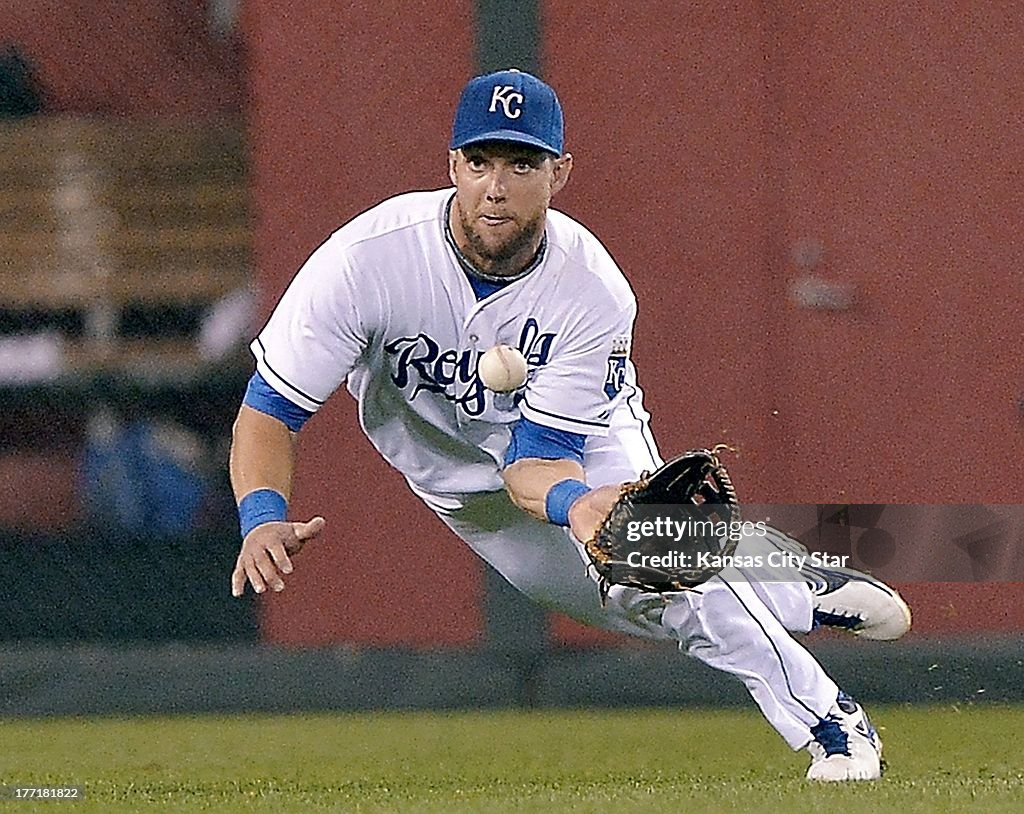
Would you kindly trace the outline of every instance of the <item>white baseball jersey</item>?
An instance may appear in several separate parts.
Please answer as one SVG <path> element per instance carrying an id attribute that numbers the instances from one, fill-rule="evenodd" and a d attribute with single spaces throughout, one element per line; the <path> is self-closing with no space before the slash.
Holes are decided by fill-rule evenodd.
<path id="1" fill-rule="evenodd" d="M 810 630 L 813 605 L 810 591 L 797 572 L 779 582 L 713 579 L 696 590 L 663 597 L 616 585 L 604 603 L 581 561 L 580 546 L 565 529 L 536 520 L 514 506 L 503 490 L 501 471 L 513 424 L 522 416 L 542 425 L 585 435 L 584 468 L 590 485 L 630 480 L 660 464 L 629 355 L 636 299 L 617 266 L 595 237 L 565 214 L 549 210 L 544 253 L 533 271 L 479 301 L 445 233 L 445 214 L 453 189 L 398 195 L 352 220 L 319 247 L 300 270 L 252 347 L 260 374 L 280 395 L 313 412 L 344 382 L 358 401 L 361 426 L 374 445 L 451 529 L 510 582 L 538 602 L 585 622 L 642 636 L 677 640 L 690 655 L 742 679 L 767 718 L 793 748 L 801 748 L 836 698 L 837 687 L 816 662 L 787 632 Z M 477 373 L 479 356 L 498 343 L 518 347 L 528 360 L 528 380 L 516 393 L 498 395 L 484 389 Z M 768 537 L 757 545 L 777 545 Z"/>
<path id="2" fill-rule="evenodd" d="M 584 227 L 559 211 L 548 211 L 544 256 L 530 273 L 479 301 L 445 233 L 446 210 L 454 189 L 410 193 L 391 198 L 350 221 L 319 247 L 299 271 L 253 346 L 259 372 L 275 390 L 302 408 L 314 412 L 344 380 L 359 403 L 360 424 L 373 444 L 421 495 L 442 496 L 502 490 L 500 471 L 513 423 L 522 415 L 539 424 L 588 436 L 584 462 L 589 475 L 615 458 L 609 452 L 627 437 L 633 461 L 618 462 L 606 480 L 658 463 L 629 352 L 637 303 L 623 275 L 599 241 Z M 483 387 L 477 372 L 479 356 L 498 343 L 520 348 L 528 363 L 528 382 L 514 394 L 496 394 Z"/>

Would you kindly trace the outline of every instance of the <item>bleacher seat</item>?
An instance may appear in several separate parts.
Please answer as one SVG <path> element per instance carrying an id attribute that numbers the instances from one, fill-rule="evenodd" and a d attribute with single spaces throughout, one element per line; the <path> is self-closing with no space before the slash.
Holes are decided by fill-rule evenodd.
<path id="1" fill-rule="evenodd" d="M 61 314 L 62 351 L 68 373 L 78 376 L 95 372 L 130 376 L 144 370 L 149 377 L 165 372 L 171 379 L 201 373 L 205 363 L 191 334 L 170 323 L 144 334 L 126 329 L 125 315 L 147 311 L 172 315 L 203 309 L 245 286 L 250 275 L 252 237 L 248 202 L 246 156 L 242 126 L 230 124 L 183 125 L 94 118 L 38 117 L 0 124 L 0 310 L 20 332 L 46 326 L 46 314 Z"/>

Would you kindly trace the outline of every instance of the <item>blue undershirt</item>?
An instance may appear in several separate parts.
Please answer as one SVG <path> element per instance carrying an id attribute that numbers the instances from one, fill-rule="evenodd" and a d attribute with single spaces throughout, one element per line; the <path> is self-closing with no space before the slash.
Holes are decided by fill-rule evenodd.
<path id="1" fill-rule="evenodd" d="M 484 299 L 509 284 L 506 282 L 494 282 L 484 280 L 467 273 L 467 277 L 478 300 Z"/>
<path id="2" fill-rule="evenodd" d="M 505 454 L 504 465 L 508 466 L 515 461 L 524 458 L 537 458 L 550 460 L 567 459 L 572 460 L 582 465 L 586 435 L 555 429 L 533 422 L 526 418 L 520 418 L 513 428 L 511 440 Z"/>

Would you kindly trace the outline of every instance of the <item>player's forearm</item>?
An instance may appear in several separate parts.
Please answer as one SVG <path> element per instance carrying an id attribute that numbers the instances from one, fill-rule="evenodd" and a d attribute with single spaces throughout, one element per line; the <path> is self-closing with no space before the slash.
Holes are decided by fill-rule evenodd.
<path id="1" fill-rule="evenodd" d="M 521 509 L 540 520 L 548 520 L 546 501 L 549 492 L 556 483 L 567 480 L 583 481 L 585 477 L 583 467 L 575 461 L 566 459 L 548 460 L 536 458 L 523 458 L 509 465 L 503 472 L 506 489 L 513 503 Z"/>
<path id="2" fill-rule="evenodd" d="M 236 500 L 257 489 L 273 489 L 288 499 L 290 496 L 294 464 L 296 436 L 280 420 L 243 405 L 234 423 L 229 465 L 231 481 Z"/>

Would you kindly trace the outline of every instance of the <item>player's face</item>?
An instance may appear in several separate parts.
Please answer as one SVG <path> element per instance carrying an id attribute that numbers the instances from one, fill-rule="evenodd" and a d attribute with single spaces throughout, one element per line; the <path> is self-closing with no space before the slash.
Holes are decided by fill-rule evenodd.
<path id="1" fill-rule="evenodd" d="M 527 146 L 495 142 L 487 142 L 450 152 L 450 177 L 456 188 L 455 202 L 452 208 L 452 231 L 459 248 L 484 272 L 506 276 L 515 275 L 527 265 L 539 247 L 543 234 L 547 212 L 552 196 L 564 186 L 571 170 L 572 158 L 569 154 L 557 157 Z"/>

